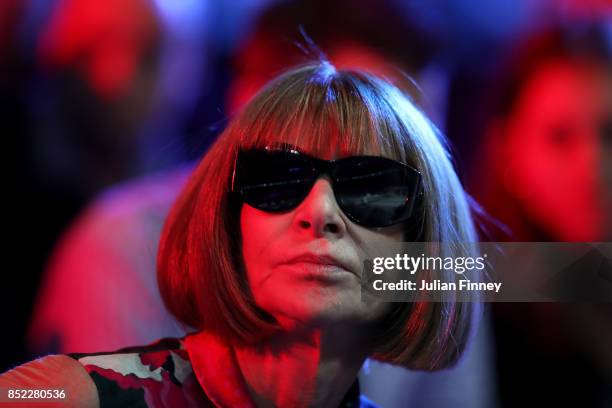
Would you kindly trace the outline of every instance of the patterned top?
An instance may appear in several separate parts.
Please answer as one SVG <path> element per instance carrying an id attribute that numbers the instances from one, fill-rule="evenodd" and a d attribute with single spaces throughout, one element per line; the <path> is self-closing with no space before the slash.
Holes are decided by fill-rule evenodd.
<path id="1" fill-rule="evenodd" d="M 126 348 L 112 353 L 69 354 L 85 367 L 97 388 L 101 407 L 214 407 L 213 403 L 208 399 L 196 379 L 187 353 L 180 339 L 166 338 L 147 346 Z"/>
<path id="2" fill-rule="evenodd" d="M 95 384 L 98 392 L 100 407 L 235 407 L 254 407 L 242 378 L 237 375 L 237 368 L 233 355 L 228 348 L 215 341 L 213 337 L 200 334 L 183 338 L 166 338 L 147 346 L 126 348 L 110 353 L 76 354 L 68 354 L 83 366 Z M 358 381 L 355 381 L 341 402 L 340 407 L 347 408 L 352 407 L 375 408 L 374 404 L 366 398 L 360 395 Z M 206 385 L 215 377 L 216 389 L 212 390 Z M 193 353 L 193 342 L 198 345 L 197 352 Z M 195 372 L 191 361 L 198 361 Z M 202 344 L 209 346 L 203 353 Z M 222 375 L 223 381 L 219 382 L 218 375 Z"/>

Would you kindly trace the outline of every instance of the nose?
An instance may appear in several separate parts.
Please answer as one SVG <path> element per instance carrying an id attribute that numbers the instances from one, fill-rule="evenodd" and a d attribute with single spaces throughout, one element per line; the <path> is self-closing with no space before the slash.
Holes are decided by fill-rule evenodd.
<path id="1" fill-rule="evenodd" d="M 296 210 L 294 221 L 295 226 L 301 230 L 312 233 L 316 237 L 340 237 L 346 233 L 346 223 L 341 215 L 341 211 L 335 199 L 332 187 L 330 181 L 325 178 L 319 178 L 315 183 L 305 200 L 300 204 Z"/>

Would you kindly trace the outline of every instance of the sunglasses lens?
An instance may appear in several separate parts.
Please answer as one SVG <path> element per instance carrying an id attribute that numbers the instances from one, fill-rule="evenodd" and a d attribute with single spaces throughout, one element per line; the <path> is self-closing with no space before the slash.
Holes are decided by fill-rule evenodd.
<path id="1" fill-rule="evenodd" d="M 274 212 L 287 211 L 297 206 L 305 198 L 313 184 L 314 170 L 303 157 L 298 154 L 282 151 L 264 151 L 252 150 L 240 152 L 236 167 L 236 178 L 239 190 L 244 201 L 251 206 L 263 211 Z"/>
<path id="2" fill-rule="evenodd" d="M 354 222 L 366 227 L 385 227 L 405 221 L 410 217 L 419 188 L 420 174 L 411 167 L 387 158 L 366 156 L 356 156 L 341 159 L 333 163 L 331 169 L 335 197 L 342 211 Z M 235 184 L 234 188 L 239 191 L 245 203 L 260 210 L 270 212 L 281 212 L 290 210 L 298 206 L 308 194 L 319 174 L 316 163 L 306 156 L 289 151 L 249 150 L 240 152 L 236 163 Z"/>
<path id="3" fill-rule="evenodd" d="M 334 188 L 337 201 L 342 210 L 355 222 L 365 227 L 383 227 L 403 222 L 409 218 L 419 185 L 420 176 L 417 171 L 396 161 L 380 157 L 349 157 L 338 162 L 334 176 L 335 184 Z"/>

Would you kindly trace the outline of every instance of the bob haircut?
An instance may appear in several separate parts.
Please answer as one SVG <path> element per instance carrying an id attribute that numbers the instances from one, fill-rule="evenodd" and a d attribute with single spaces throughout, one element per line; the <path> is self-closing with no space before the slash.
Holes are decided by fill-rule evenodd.
<path id="1" fill-rule="evenodd" d="M 336 70 L 328 61 L 319 61 L 290 70 L 271 82 L 255 96 L 222 133 L 198 165 L 170 212 L 162 234 L 158 255 L 158 281 L 162 297 L 170 312 L 182 322 L 197 329 L 213 331 L 226 341 L 236 344 L 260 341 L 281 329 L 274 319 L 256 306 L 250 293 L 243 265 L 239 222 L 240 206 L 231 194 L 231 182 L 235 155 L 241 148 L 262 147 L 277 143 L 289 143 L 315 155 L 335 154 L 339 155 L 379 154 L 406 163 L 422 172 L 423 199 L 417 228 L 406 228 L 407 240 L 445 243 L 457 253 L 466 253 L 466 243 L 477 241 L 466 195 L 454 171 L 442 136 L 406 95 L 388 81 L 358 70 Z M 372 358 L 414 369 L 434 370 L 450 366 L 458 360 L 479 317 L 481 306 L 478 302 L 456 302 L 452 294 L 441 302 L 397 303 L 383 320 Z M 437 272 L 436 279 L 457 280 L 456 272 Z"/>

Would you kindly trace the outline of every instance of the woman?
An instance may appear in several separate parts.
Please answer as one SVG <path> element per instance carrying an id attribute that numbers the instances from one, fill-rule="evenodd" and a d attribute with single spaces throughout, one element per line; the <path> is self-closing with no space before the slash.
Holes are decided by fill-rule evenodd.
<path id="1" fill-rule="evenodd" d="M 492 215 L 509 227 L 510 234 L 498 233 L 497 239 L 519 241 L 604 242 L 612 240 L 612 40 L 612 21 L 577 22 L 545 28 L 522 39 L 497 69 L 486 89 L 489 93 L 485 99 L 486 132 L 480 157 L 484 158 L 473 175 L 473 189 L 478 199 Z M 495 303 L 494 309 L 501 398 L 511 406 L 521 406 L 527 400 L 534 406 L 606 406 L 612 398 L 612 377 L 604 375 L 612 371 L 612 308 L 593 297 L 591 303 Z"/>
<path id="2" fill-rule="evenodd" d="M 585 242 L 608 241 L 612 239 L 612 96 L 612 43 L 609 38 L 612 27 L 610 20 L 549 27 L 527 37 L 518 43 L 492 74 L 480 109 L 485 129 L 483 147 L 480 155 L 483 159 L 473 175 L 474 192 L 490 213 L 511 229 L 511 237 L 497 237 L 515 240 Z"/>
<path id="3" fill-rule="evenodd" d="M 293 69 L 266 86 L 229 125 L 196 169 L 167 219 L 158 254 L 158 284 L 167 307 L 179 320 L 199 331 L 180 339 L 166 339 L 150 346 L 92 355 L 51 356 L 19 367 L 3 376 L 0 386 L 70 387 L 68 393 L 91 405 L 120 404 L 233 406 L 367 406 L 368 402 L 360 397 L 356 375 L 367 356 L 414 369 L 436 370 L 456 363 L 466 345 L 479 311 L 478 303 L 456 303 L 450 294 L 444 302 L 386 303 L 371 297 L 361 297 L 361 275 L 365 261 L 381 250 L 405 240 L 449 243 L 449 255 L 465 253 L 476 239 L 467 201 L 439 134 L 419 110 L 393 84 L 361 71 L 339 71 L 325 61 Z M 60 373 L 59 379 L 25 382 L 30 371 Z M 430 279 L 456 279 L 453 270 L 431 273 Z"/>

